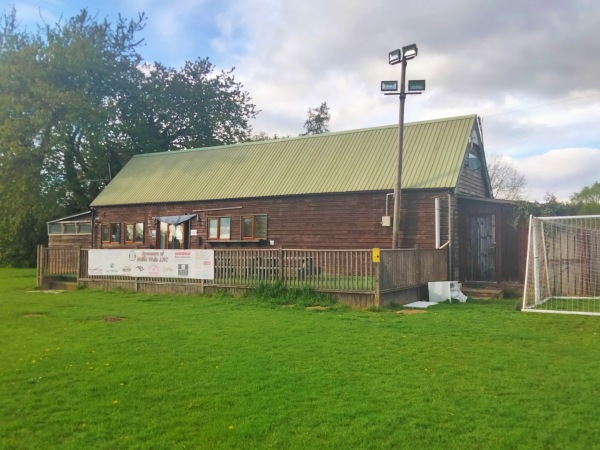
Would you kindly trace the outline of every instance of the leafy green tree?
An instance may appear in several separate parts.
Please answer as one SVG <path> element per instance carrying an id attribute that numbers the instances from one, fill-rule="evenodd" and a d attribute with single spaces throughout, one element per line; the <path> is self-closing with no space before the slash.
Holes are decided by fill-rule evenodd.
<path id="1" fill-rule="evenodd" d="M 250 119 L 255 117 L 257 113 L 248 94 L 232 74 L 233 70 L 215 73 L 215 66 L 206 58 L 192 62 L 187 61 L 181 70 L 166 67 L 159 63 L 146 64 L 138 74 L 138 89 L 130 93 L 128 100 L 120 103 L 119 110 L 122 134 L 127 137 L 132 152 L 136 153 L 142 149 L 146 152 L 161 151 L 229 144 L 246 141 L 251 135 Z"/>
<path id="2" fill-rule="evenodd" d="M 98 194 L 110 172 L 117 173 L 133 154 L 232 143 L 246 140 L 252 134 L 249 122 L 257 113 L 248 94 L 235 79 L 231 71 L 218 73 L 208 59 L 186 62 L 181 71 L 167 68 L 158 63 L 140 69 L 142 58 L 138 51 L 141 41 L 135 37 L 145 26 L 145 16 L 141 13 L 134 21 L 119 17 L 114 23 L 91 16 L 86 9 L 68 20 L 40 27 L 33 33 L 21 31 L 17 25 L 15 8 L 0 17 L 0 174 L 0 210 L 4 215 L 0 227 L 0 264 L 29 264 L 35 253 L 35 243 L 44 241 L 46 221 L 63 215 L 86 210 L 91 200 Z"/>
<path id="3" fill-rule="evenodd" d="M 567 216 L 577 214 L 576 207 L 572 204 L 558 201 L 555 195 L 547 192 L 542 203 L 537 202 L 519 201 L 516 202 L 516 219 L 517 221 L 522 219 L 527 220 L 530 215 L 538 217 Z"/>
<path id="4" fill-rule="evenodd" d="M 596 182 L 590 186 L 586 186 L 578 192 L 573 194 L 570 198 L 571 202 L 576 205 L 579 213 L 583 215 L 588 214 L 600 214 L 600 182 Z"/>
<path id="5" fill-rule="evenodd" d="M 302 134 L 303 136 L 307 135 L 318 134 L 329 132 L 329 125 L 330 117 L 329 108 L 326 102 L 322 102 L 321 106 L 314 108 L 309 108 L 307 112 L 307 118 L 304 124 L 306 132 Z"/>

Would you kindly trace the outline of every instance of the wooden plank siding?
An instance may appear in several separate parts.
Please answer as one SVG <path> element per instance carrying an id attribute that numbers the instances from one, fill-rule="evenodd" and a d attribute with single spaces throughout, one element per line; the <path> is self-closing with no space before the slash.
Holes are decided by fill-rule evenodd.
<path id="1" fill-rule="evenodd" d="M 527 234 L 527 227 L 525 221 L 517 221 L 515 214 L 515 205 L 509 202 L 501 201 L 458 198 L 460 214 L 458 220 L 458 228 L 460 232 L 459 240 L 462 244 L 458 252 L 460 267 L 460 281 L 482 281 L 480 280 L 471 280 L 467 278 L 470 254 L 469 249 L 470 242 L 469 231 L 470 219 L 493 214 L 495 217 L 495 271 L 494 282 L 522 283 L 524 279 L 524 271 L 526 256 Z"/>
<path id="2" fill-rule="evenodd" d="M 327 194 L 178 203 L 98 207 L 95 212 L 98 220 L 94 225 L 94 248 L 127 248 L 122 235 L 120 243 L 110 244 L 102 243 L 100 237 L 101 224 L 120 223 L 123 234 L 125 223 L 144 222 L 144 243 L 130 244 L 131 247 L 155 248 L 157 239 L 152 237 L 152 231 L 157 229 L 152 217 L 188 214 L 198 214 L 198 220 L 192 219 L 189 227 L 197 233 L 190 240 L 190 248 L 228 248 L 249 247 L 326 249 L 391 248 L 392 227 L 381 226 L 382 216 L 386 215 L 386 196 L 390 192 Z M 448 202 L 450 197 L 446 191 L 402 191 L 400 243 L 401 248 L 435 248 L 434 214 L 436 197 L 440 197 L 441 219 L 441 243 L 448 241 Z M 241 216 L 267 214 L 267 239 L 259 242 L 241 242 Z M 231 217 L 231 240 L 217 241 L 208 240 L 208 218 Z M 393 216 L 393 197 L 388 197 L 388 215 Z"/>
<path id="3" fill-rule="evenodd" d="M 482 164 L 484 164 L 484 160 L 481 148 L 475 144 L 471 150 L 466 149 L 461 170 L 456 187 L 456 194 L 461 195 L 466 195 L 476 197 L 488 198 L 491 196 L 486 178 L 487 172 L 483 166 L 480 168 L 474 170 L 469 167 L 469 155 L 472 154 L 476 156 Z"/>
<path id="4" fill-rule="evenodd" d="M 51 248 L 80 248 L 87 249 L 91 247 L 91 234 L 89 233 L 87 234 L 67 235 L 60 235 L 48 234 L 48 246 Z"/>

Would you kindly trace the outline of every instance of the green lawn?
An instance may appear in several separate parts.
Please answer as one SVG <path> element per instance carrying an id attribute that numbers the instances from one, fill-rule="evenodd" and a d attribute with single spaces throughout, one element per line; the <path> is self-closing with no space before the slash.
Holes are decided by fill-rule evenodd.
<path id="1" fill-rule="evenodd" d="M 210 298 L 91 291 L 85 290 L 57 294 L 34 292 L 35 274 L 32 270 L 0 269 L 0 447 L 37 449 L 132 448 L 240 448 L 355 449 L 359 448 L 454 449 L 591 449 L 600 446 L 600 317 L 517 313 L 514 300 L 484 301 L 438 305 L 421 314 L 402 314 L 389 310 L 376 312 L 335 307 L 324 310 L 284 307 L 250 299 Z"/>

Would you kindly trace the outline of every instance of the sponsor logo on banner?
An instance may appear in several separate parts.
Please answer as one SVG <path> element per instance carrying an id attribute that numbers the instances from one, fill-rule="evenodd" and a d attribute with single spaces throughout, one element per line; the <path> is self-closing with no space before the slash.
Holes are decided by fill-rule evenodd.
<path id="1" fill-rule="evenodd" d="M 137 249 L 127 250 L 89 249 L 88 275 L 116 275 L 134 277 L 157 277 L 203 279 L 214 280 L 214 250 L 171 250 L 151 249 L 143 250 Z"/>

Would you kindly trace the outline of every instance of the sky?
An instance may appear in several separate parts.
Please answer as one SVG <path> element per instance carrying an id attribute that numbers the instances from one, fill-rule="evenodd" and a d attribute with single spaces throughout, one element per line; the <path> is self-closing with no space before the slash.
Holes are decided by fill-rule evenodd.
<path id="1" fill-rule="evenodd" d="M 481 116 L 485 153 L 501 155 L 527 178 L 526 199 L 542 201 L 548 192 L 562 200 L 600 179 L 600 39 L 597 34 L 600 18 L 600 3 L 596 0 L 181 0 L 87 0 L 0 0 L 0 10 L 5 12 L 14 5 L 20 25 L 32 31 L 40 22 L 55 23 L 61 18 L 70 18 L 85 7 L 100 19 L 135 18 L 141 11 L 147 16 L 145 30 L 138 36 L 145 40 L 139 51 L 147 63 L 158 62 L 178 69 L 185 62 L 207 57 L 222 71 L 235 67 L 234 73 L 261 112 L 252 123 L 255 132 L 294 136 L 302 133 L 308 109 L 326 101 L 331 109 L 330 131 L 339 131 L 398 123 L 398 97 L 381 95 L 379 81 L 400 79 L 400 65 L 388 65 L 388 52 L 416 42 L 419 55 L 408 63 L 406 79 L 425 79 L 428 87 L 422 95 L 408 96 L 405 109 L 406 122 L 473 114 Z"/>

